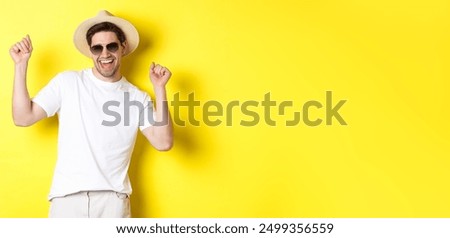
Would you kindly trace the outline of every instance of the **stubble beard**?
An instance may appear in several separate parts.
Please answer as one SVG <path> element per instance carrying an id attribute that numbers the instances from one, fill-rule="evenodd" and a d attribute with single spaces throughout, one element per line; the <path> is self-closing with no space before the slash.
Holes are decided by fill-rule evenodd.
<path id="1" fill-rule="evenodd" d="M 98 62 L 97 63 L 95 66 L 97 70 L 97 72 L 101 75 L 106 78 L 113 78 L 116 74 L 118 71 L 120 65 L 115 65 L 112 70 L 106 70 L 102 69 L 101 64 L 102 63 Z"/>

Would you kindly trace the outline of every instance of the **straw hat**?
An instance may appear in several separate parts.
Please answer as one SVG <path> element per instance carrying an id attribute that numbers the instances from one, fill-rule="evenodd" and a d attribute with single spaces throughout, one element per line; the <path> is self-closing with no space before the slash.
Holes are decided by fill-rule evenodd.
<path id="1" fill-rule="evenodd" d="M 86 37 L 87 32 L 93 25 L 104 22 L 109 22 L 114 24 L 118 26 L 125 34 L 128 46 L 126 51 L 124 55 L 127 55 L 133 52 L 137 47 L 139 43 L 139 35 L 135 27 L 129 22 L 121 18 L 115 16 L 105 10 L 101 10 L 96 17 L 94 17 L 86 20 L 79 25 L 74 34 L 73 40 L 76 47 L 81 53 L 90 58 L 90 47 L 87 42 Z"/>

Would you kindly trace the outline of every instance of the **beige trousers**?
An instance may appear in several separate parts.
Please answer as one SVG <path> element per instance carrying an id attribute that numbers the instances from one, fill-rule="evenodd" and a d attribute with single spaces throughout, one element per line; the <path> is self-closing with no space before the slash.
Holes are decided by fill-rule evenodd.
<path id="1" fill-rule="evenodd" d="M 51 200 L 49 215 L 50 218 L 127 218 L 131 217 L 129 195 L 112 191 L 88 191 L 86 192 L 80 192 L 62 197 L 56 197 Z"/>

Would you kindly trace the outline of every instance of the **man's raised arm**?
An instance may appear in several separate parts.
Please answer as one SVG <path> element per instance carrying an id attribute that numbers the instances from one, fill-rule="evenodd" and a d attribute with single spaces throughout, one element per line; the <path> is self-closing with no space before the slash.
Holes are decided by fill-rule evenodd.
<path id="1" fill-rule="evenodd" d="M 172 120 L 169 112 L 165 86 L 172 74 L 168 69 L 158 64 L 152 63 L 150 67 L 150 78 L 154 88 L 155 94 L 156 107 L 155 116 L 155 122 L 163 122 L 164 124 L 152 126 L 147 128 L 142 131 L 145 136 L 153 146 L 156 150 L 165 151 L 170 150 L 173 145 L 173 131 Z"/>
<path id="2" fill-rule="evenodd" d="M 29 126 L 42 119 L 47 117 L 46 112 L 38 105 L 31 101 L 28 91 L 26 81 L 28 62 L 31 56 L 33 49 L 31 40 L 28 35 L 19 42 L 13 45 L 10 49 L 10 54 L 15 64 L 14 84 L 13 89 L 12 110 L 13 118 L 15 125 L 20 126 Z"/>

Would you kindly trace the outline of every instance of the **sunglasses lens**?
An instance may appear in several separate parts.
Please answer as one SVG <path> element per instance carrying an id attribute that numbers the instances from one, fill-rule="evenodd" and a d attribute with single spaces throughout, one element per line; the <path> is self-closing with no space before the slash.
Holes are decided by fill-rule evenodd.
<path id="1" fill-rule="evenodd" d="M 107 50 L 113 53 L 117 51 L 119 47 L 118 43 L 111 43 L 106 46 Z"/>
<path id="2" fill-rule="evenodd" d="M 95 45 L 90 48 L 90 49 L 92 53 L 92 54 L 97 55 L 101 54 L 103 50 L 103 46 L 101 45 Z"/>

